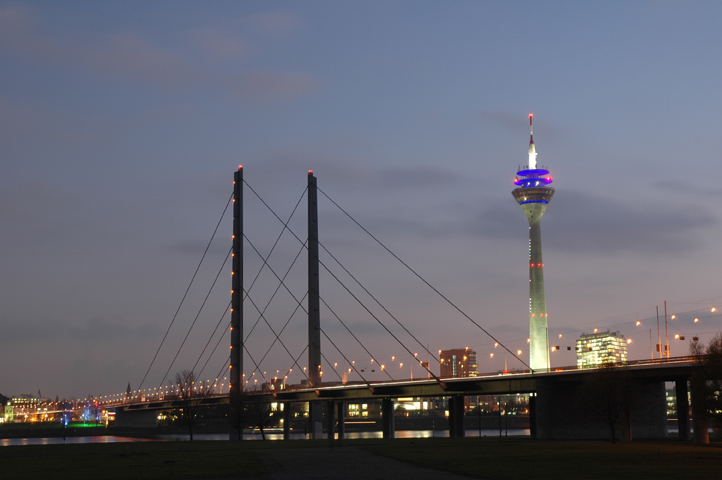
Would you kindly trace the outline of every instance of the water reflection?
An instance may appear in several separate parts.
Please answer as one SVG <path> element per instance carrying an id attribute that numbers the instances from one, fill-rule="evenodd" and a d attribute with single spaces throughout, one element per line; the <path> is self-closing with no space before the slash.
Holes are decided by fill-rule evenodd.
<path id="1" fill-rule="evenodd" d="M 128 437 L 110 436 L 90 436 L 86 437 L 68 437 L 64 438 L 60 437 L 19 438 L 0 439 L 0 446 L 35 445 L 70 444 L 105 443 L 116 443 L 139 442 L 153 441 L 155 440 Z"/>
<path id="2" fill-rule="evenodd" d="M 189 441 L 189 434 L 167 434 L 165 435 L 157 435 L 154 439 L 112 436 L 67 437 L 68 438 L 56 437 L 0 439 L 0 446 L 37 445 L 66 444 L 109 443 L 143 442 L 158 441 Z M 450 433 L 446 430 L 442 431 L 436 430 L 407 430 L 396 432 L 395 438 L 415 438 L 448 437 Z M 378 431 L 370 432 L 346 432 L 345 439 L 378 439 L 383 438 L 382 432 Z M 228 441 L 228 433 L 221 434 L 194 434 L 194 440 L 203 441 Z M 488 436 L 500 436 L 499 430 L 466 430 L 466 437 Z M 508 429 L 508 436 L 530 436 L 530 429 Z M 283 434 L 279 432 L 266 432 L 266 439 L 272 441 L 283 440 Z M 258 433 L 244 433 L 243 440 L 262 440 L 262 435 Z M 291 433 L 290 438 L 295 440 L 309 439 L 309 435 L 301 433 Z M 320 439 L 326 439 L 327 435 L 322 435 Z M 506 435 L 507 431 L 501 434 Z"/>

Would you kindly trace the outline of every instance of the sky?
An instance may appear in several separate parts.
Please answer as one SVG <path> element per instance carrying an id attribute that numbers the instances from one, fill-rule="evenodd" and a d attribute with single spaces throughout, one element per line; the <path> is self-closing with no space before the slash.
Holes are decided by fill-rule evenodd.
<path id="1" fill-rule="evenodd" d="M 662 343 L 666 300 L 672 356 L 686 354 L 691 335 L 705 341 L 722 329 L 722 318 L 710 310 L 722 300 L 719 278 L 720 191 L 718 178 L 722 64 L 719 60 L 721 3 L 708 1 L 515 1 L 308 1 L 0 2 L 0 366 L 0 394 L 42 393 L 42 397 L 80 398 L 162 387 L 177 371 L 194 369 L 202 378 L 222 377 L 228 350 L 230 265 L 224 261 L 231 245 L 231 218 L 223 213 L 232 192 L 233 172 L 244 165 L 245 281 L 249 286 L 263 264 L 251 245 L 265 256 L 283 228 L 261 199 L 305 241 L 307 174 L 311 168 L 319 184 L 319 239 L 384 308 L 360 292 L 364 308 L 322 267 L 321 279 L 324 379 L 334 380 L 350 360 L 370 379 L 388 379 L 374 366 L 382 362 L 392 378 L 426 377 L 411 361 L 413 352 L 426 361 L 441 349 L 468 347 L 477 351 L 482 373 L 504 369 L 504 355 L 484 331 L 528 359 L 527 221 L 511 195 L 516 168 L 527 162 L 529 112 L 533 112 L 538 161 L 552 172 L 556 192 L 541 224 L 550 339 L 562 349 L 551 356 L 552 367 L 575 364 L 574 343 L 581 333 L 610 329 L 631 338 L 630 359 L 650 358 L 650 337 L 657 343 L 656 307 L 660 310 Z M 283 341 L 274 345 L 272 329 L 261 319 L 248 338 L 244 372 L 253 379 L 289 373 L 289 383 L 301 380 L 307 329 L 302 311 L 293 311 L 305 293 L 306 260 L 298 240 L 286 232 L 268 261 L 279 276 L 291 267 L 287 285 L 297 300 L 281 288 L 264 317 Z M 467 320 L 355 225 L 330 198 L 482 328 Z M 261 311 L 277 289 L 272 273 L 264 268 L 248 295 Z M 323 248 L 320 259 L 351 291 L 360 291 Z M 246 335 L 260 316 L 248 300 L 244 309 Z M 184 295 L 217 225 L 218 231 L 183 302 Z M 525 368 L 508 354 L 508 368 Z"/>

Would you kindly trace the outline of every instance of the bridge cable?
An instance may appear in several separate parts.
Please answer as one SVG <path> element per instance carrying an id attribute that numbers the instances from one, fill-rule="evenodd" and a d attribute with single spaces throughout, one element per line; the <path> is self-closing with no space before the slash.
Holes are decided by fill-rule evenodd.
<path id="1" fill-rule="evenodd" d="M 308 349 L 308 345 L 305 346 L 305 347 L 299 355 L 294 360 L 294 364 L 298 365 L 297 364 L 297 363 L 303 355 Z M 293 367 L 291 367 L 287 369 L 286 368 L 284 377 L 289 376 L 292 371 Z M 303 370 L 303 368 L 301 368 L 301 373 L 306 377 L 307 381 L 311 382 L 310 381 L 310 379 Z"/>
<path id="2" fill-rule="evenodd" d="M 341 319 L 325 300 L 321 296 L 320 299 L 321 301 L 332 314 L 346 329 L 370 357 L 378 363 L 378 361 L 374 356 L 367 348 Z M 351 363 L 351 364 L 354 369 L 364 381 L 368 384 L 368 383 L 358 369 L 356 369 L 355 364 Z M 389 374 L 387 374 L 391 378 Z"/>
<path id="3" fill-rule="evenodd" d="M 247 290 L 246 295 L 248 295 L 252 289 L 260 275 L 268 260 L 275 249 L 285 230 L 288 229 L 288 224 L 294 215 L 304 196 L 307 190 L 307 186 L 290 215 L 288 219 L 284 222 L 276 215 L 276 216 L 283 225 L 283 227 L 280 232 L 268 254 L 265 258 L 261 256 L 263 263 Z M 249 243 L 251 243 L 247 236 L 244 233 L 244 236 Z M 261 199 L 265 206 L 270 209 L 266 203 Z M 244 182 L 253 192 L 253 189 L 244 181 Z M 256 196 L 260 199 L 257 193 Z"/>
<path id="4" fill-rule="evenodd" d="M 319 188 L 317 189 L 353 222 L 405 267 L 444 300 L 487 335 L 500 345 L 511 355 L 518 360 L 533 373 L 533 369 L 523 360 L 508 348 L 462 310 L 443 294 L 426 280 L 399 257 L 394 253 L 357 221 L 345 210 Z"/>
<path id="5" fill-rule="evenodd" d="M 327 358 L 323 352 L 321 352 L 321 357 L 322 355 L 323 360 L 325 360 L 331 370 L 334 371 L 335 375 L 339 378 L 339 380 L 343 381 L 343 379 L 338 373 L 331 363 Z M 322 329 L 321 331 L 328 340 L 328 337 Z M 339 349 L 334 345 L 334 346 L 339 353 L 341 353 Z M 321 370 L 321 373 L 323 373 L 323 370 Z"/>
<path id="6" fill-rule="evenodd" d="M 224 339 L 224 335 L 221 335 L 213 350 L 207 359 L 200 371 L 199 375 L 204 371 L 207 365 L 212 357 L 215 353 L 222 340 Z M 230 329 L 231 323 L 229 321 L 228 326 Z M 230 355 L 228 358 L 230 359 Z"/>
<path id="7" fill-rule="evenodd" d="M 214 239 L 220 225 L 233 198 L 233 194 L 231 194 L 210 239 L 207 245 L 196 269 L 186 290 L 162 340 L 137 390 L 140 391 L 169 333 L 174 323 L 185 300 L 201 266 L 210 247 Z"/>
<path id="8" fill-rule="evenodd" d="M 391 337 L 395 339 L 398 344 L 412 356 L 414 355 L 408 348 L 372 311 L 343 283 L 323 262 L 318 262 L 324 267 L 325 271 L 329 273 L 346 291 L 362 308 L 366 310 L 369 315 L 385 330 Z M 437 376 L 427 369 L 430 375 L 434 377 L 437 382 L 441 383 L 441 380 Z"/>
<path id="9" fill-rule="evenodd" d="M 280 281 L 274 292 L 268 301 L 266 305 L 261 313 L 263 315 L 271 303 L 282 286 L 285 280 L 298 259 L 305 248 L 305 243 L 297 254 L 293 261 Z M 244 340 L 246 343 L 261 319 L 261 315 L 258 318 Z M 253 246 L 250 241 L 248 241 L 252 248 L 258 252 Z M 264 262 L 265 265 L 265 259 Z"/>
<path id="10" fill-rule="evenodd" d="M 285 283 L 284 281 L 290 270 L 286 272 L 282 280 L 278 275 L 270 264 L 267 264 L 267 267 L 294 300 L 299 307 L 307 314 L 308 314 L 307 310 L 303 307 L 302 302 L 298 300 Z M 247 295 L 246 298 L 251 301 L 252 304 L 259 314 L 259 318 L 263 319 L 266 324 L 287 352 L 292 359 L 293 356 L 270 324 L 266 318 L 264 312 L 266 311 L 261 311 L 250 296 Z M 245 237 L 249 244 L 259 257 L 263 258 L 259 251 L 247 236 Z M 298 257 L 298 256 L 294 260 L 294 264 Z"/>
<path id="11" fill-rule="evenodd" d="M 331 339 L 322 328 L 321 331 L 326 338 L 334 347 L 338 352 L 350 366 L 350 368 L 354 370 L 361 378 L 366 385 L 371 385 L 364 377 L 356 368 L 354 363 L 348 359 L 345 355 Z M 387 373 L 392 380 L 391 376 Z M 324 355 L 324 359 L 326 359 L 325 357 Z M 331 363 L 326 360 L 330 364 Z"/>
<path id="12" fill-rule="evenodd" d="M 255 360 L 245 344 L 244 343 L 243 348 L 245 350 L 249 357 L 256 367 L 256 368 L 257 369 L 253 372 L 258 371 L 260 375 L 264 379 L 262 380 L 267 381 L 265 374 L 260 368 L 258 364 Z M 246 382 L 247 384 L 250 380 L 251 374 Z M 230 357 L 229 355 L 229 360 L 227 361 L 230 361 Z"/>
<path id="13" fill-rule="evenodd" d="M 294 357 L 280 338 L 279 336 L 270 324 L 263 314 L 261 314 L 262 318 L 271 331 L 275 336 L 278 340 L 281 345 L 288 354 L 292 360 Z M 260 310 L 253 300 L 249 295 L 247 298 L 251 303 L 256 310 L 260 313 Z M 258 370 L 259 367 L 254 360 L 254 365 L 255 363 Z M 248 350 L 247 349 L 244 342 L 244 349 Z M 297 366 L 301 367 L 297 363 Z M 264 378 L 265 380 L 265 375 Z"/>
<path id="14" fill-rule="evenodd" d="M 229 310 L 232 304 L 230 300 L 227 306 L 219 320 L 214 330 L 210 336 L 208 340 L 198 358 L 191 371 L 195 371 L 196 367 L 202 358 L 205 352 L 216 333 L 222 322 Z M 215 349 L 209 357 L 215 352 Z M 221 339 L 223 336 L 221 334 Z"/>
<path id="15" fill-rule="evenodd" d="M 326 271 L 363 307 L 401 346 L 405 350 L 412 356 L 414 355 L 376 316 L 363 304 L 358 297 L 351 292 L 349 288 L 344 285 L 341 281 L 323 262 L 319 260 L 319 264 L 323 266 Z M 280 222 L 284 223 L 276 213 L 250 185 L 246 183 L 249 188 L 256 196 Z M 285 223 L 283 229 L 287 229 L 300 243 L 305 244 L 306 242 L 302 241 Z M 440 379 L 427 368 L 427 370 L 436 380 L 440 382 Z M 269 264 L 269 269 L 278 277 Z M 293 297 L 293 295 L 287 287 L 286 288 Z"/>
<path id="16" fill-rule="evenodd" d="M 437 362 L 440 360 L 432 353 L 386 308 L 352 273 L 324 246 L 319 242 L 324 251 L 343 269 L 345 273 L 351 277 L 362 290 L 374 300 L 378 306 L 382 308 L 384 312 L 390 316 L 404 331 L 420 345 L 422 349 L 426 351 Z M 429 367 L 425 367 L 428 372 L 433 375 Z M 417 357 L 412 355 L 415 361 Z"/>
<path id="17" fill-rule="evenodd" d="M 214 280 L 197 313 L 184 339 L 174 357 L 160 384 L 162 386 L 179 355 L 200 315 L 205 305 L 227 262 L 232 252 L 232 248 L 231 248 L 225 258 Z"/>
<path id="18" fill-rule="evenodd" d="M 282 334 L 290 322 L 291 320 L 295 315 L 299 308 L 298 304 L 282 328 L 279 332 L 279 336 Z M 275 344 L 277 340 L 275 338 L 274 340 L 268 348 L 263 356 L 259 362 L 261 365 Z M 306 298 L 307 294 L 303 297 L 302 301 Z"/>

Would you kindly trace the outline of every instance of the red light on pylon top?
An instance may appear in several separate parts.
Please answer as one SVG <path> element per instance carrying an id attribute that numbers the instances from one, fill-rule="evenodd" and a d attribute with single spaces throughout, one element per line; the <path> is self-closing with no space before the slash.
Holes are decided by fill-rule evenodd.
<path id="1" fill-rule="evenodd" d="M 309 169 L 309 173 L 308 171 L 309 174 L 313 174 L 313 170 Z"/>
<path id="2" fill-rule="evenodd" d="M 239 171 L 242 170 L 243 166 L 242 168 L 242 165 L 239 165 L 238 168 Z"/>
<path id="3" fill-rule="evenodd" d="M 533 117 L 533 113 L 529 113 L 529 116 L 530 118 Z"/>

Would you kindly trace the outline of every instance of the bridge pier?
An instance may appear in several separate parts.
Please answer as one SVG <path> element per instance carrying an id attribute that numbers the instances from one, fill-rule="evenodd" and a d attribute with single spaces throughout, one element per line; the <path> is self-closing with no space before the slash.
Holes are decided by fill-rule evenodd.
<path id="1" fill-rule="evenodd" d="M 537 381 L 536 416 L 536 431 L 538 439 L 610 439 L 609 427 L 599 415 L 595 416 L 590 407 L 580 400 L 578 391 L 583 382 L 578 379 L 571 379 L 567 377 L 538 377 Z M 621 417 L 617 423 L 615 437 L 619 439 L 630 439 L 633 431 L 635 438 L 667 438 L 666 403 L 664 381 L 656 380 L 638 380 L 634 385 L 634 393 L 631 403 L 630 417 Z"/>
<path id="2" fill-rule="evenodd" d="M 691 392 L 692 418 L 694 437 L 695 443 L 702 444 L 709 444 L 709 439 L 707 409 L 704 398 L 700 394 L 705 390 L 696 382 L 703 381 L 696 375 L 692 375 L 690 380 Z"/>
<path id="3" fill-rule="evenodd" d="M 330 443 L 335 440 L 335 402 L 332 400 L 328 400 L 326 403 L 326 425 L 327 437 Z"/>
<path id="4" fill-rule="evenodd" d="M 291 402 L 283 402 L 283 440 L 290 440 L 291 406 Z"/>
<path id="5" fill-rule="evenodd" d="M 309 431 L 311 439 L 320 439 L 322 434 L 323 427 L 322 418 L 322 406 L 321 402 L 317 401 L 309 401 Z"/>
<path id="6" fill-rule="evenodd" d="M 395 436 L 394 407 L 394 402 L 393 398 L 383 398 L 382 401 L 382 417 L 383 439 L 393 439 Z"/>
<path id="7" fill-rule="evenodd" d="M 346 404 L 342 401 L 336 402 L 337 408 L 337 413 L 338 429 L 337 427 L 338 435 L 338 439 L 342 441 L 345 437 L 345 420 L 346 412 L 345 408 Z"/>
<path id="8" fill-rule="evenodd" d="M 686 377 L 675 379 L 676 407 L 679 438 L 680 441 L 688 441 L 690 432 L 689 429 L 689 404 L 688 393 L 689 391 Z"/>
<path id="9" fill-rule="evenodd" d="M 454 395 L 449 398 L 449 436 L 452 438 L 462 438 L 465 436 L 464 419 L 464 395 Z"/>
<path id="10" fill-rule="evenodd" d="M 529 393 L 529 417 L 530 435 L 532 439 L 538 439 L 537 426 L 537 398 L 536 393 Z"/>

